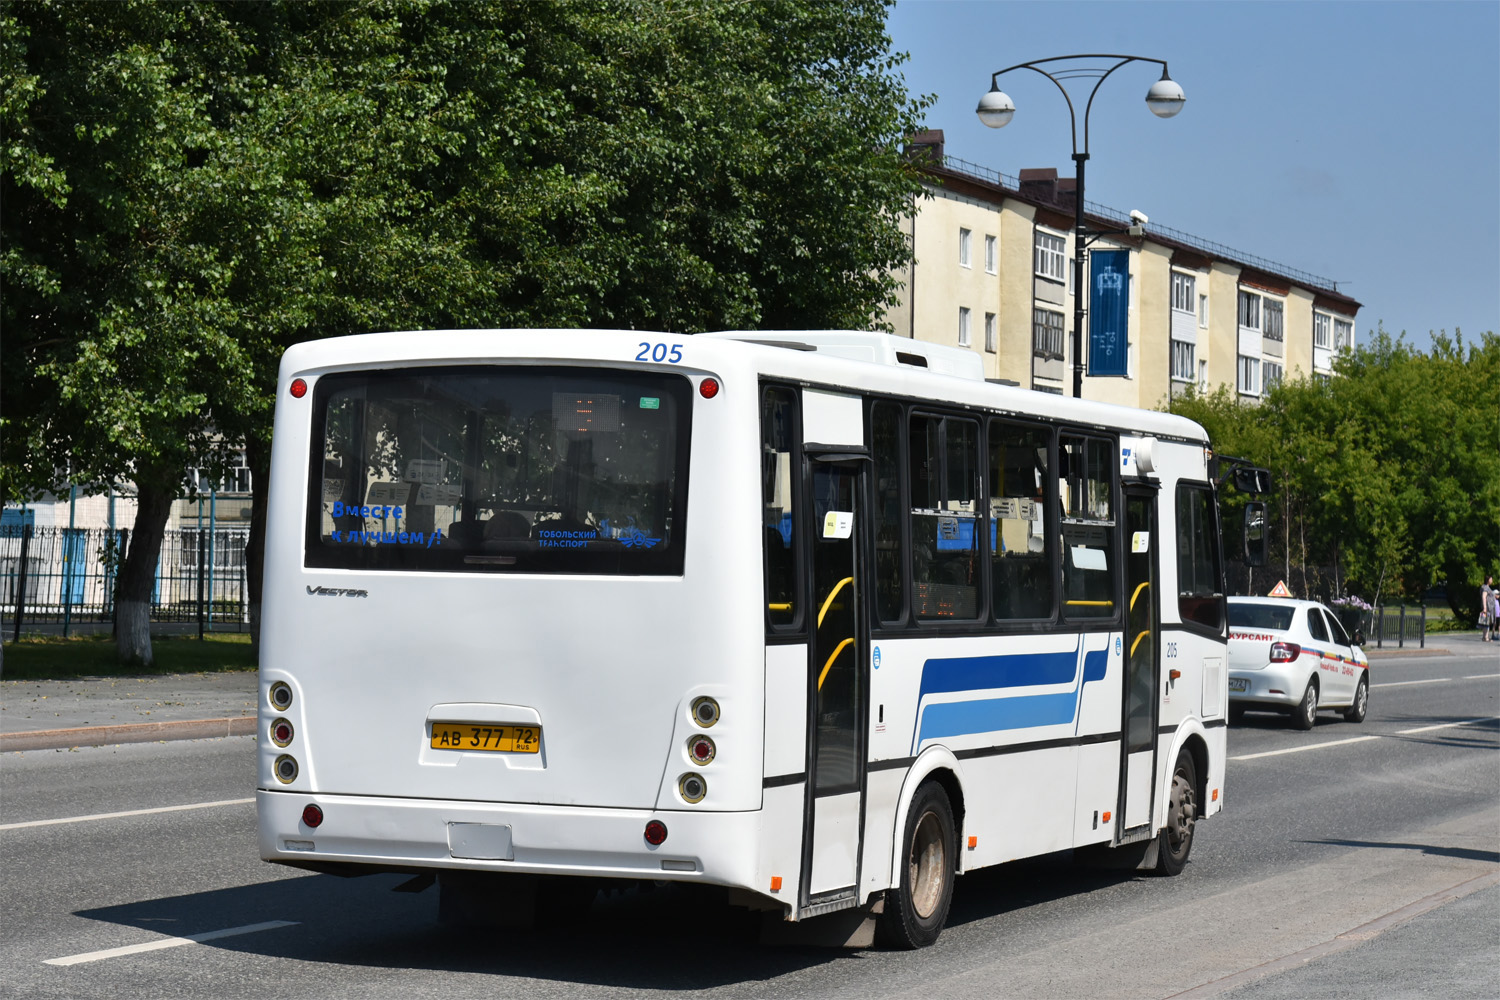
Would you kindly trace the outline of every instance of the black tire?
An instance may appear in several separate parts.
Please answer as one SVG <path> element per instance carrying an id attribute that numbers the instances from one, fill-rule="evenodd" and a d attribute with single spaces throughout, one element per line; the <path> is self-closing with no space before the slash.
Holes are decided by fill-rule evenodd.
<path id="1" fill-rule="evenodd" d="M 1292 712 L 1292 723 L 1295 728 L 1305 731 L 1313 729 L 1316 723 L 1317 710 L 1319 694 L 1316 682 L 1310 680 L 1300 703 Z"/>
<path id="2" fill-rule="evenodd" d="M 1343 716 L 1346 721 L 1356 723 L 1362 723 L 1367 716 L 1368 704 L 1368 681 L 1367 676 L 1362 676 L 1359 680 L 1352 705 L 1343 711 Z"/>
<path id="3" fill-rule="evenodd" d="M 1198 789 L 1196 767 L 1192 756 L 1186 749 L 1179 754 L 1173 774 L 1164 826 L 1159 835 L 1158 853 L 1154 873 L 1163 876 L 1176 876 L 1183 871 L 1192 848 L 1198 815 Z"/>
<path id="4" fill-rule="evenodd" d="M 937 940 L 945 924 L 952 899 L 957 859 L 957 839 L 951 803 L 944 789 L 935 782 L 928 782 L 918 789 L 907 815 L 902 843 L 902 863 L 898 886 L 887 891 L 877 928 L 881 943 L 888 947 L 908 950 L 929 946 Z"/>

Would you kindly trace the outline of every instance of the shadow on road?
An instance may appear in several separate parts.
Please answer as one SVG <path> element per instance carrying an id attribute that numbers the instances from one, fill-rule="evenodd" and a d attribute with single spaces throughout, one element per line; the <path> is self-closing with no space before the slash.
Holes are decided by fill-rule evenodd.
<path id="1" fill-rule="evenodd" d="M 1425 855 L 1494 863 L 1500 863 L 1500 851 L 1441 847 L 1431 845 L 1391 842 L 1376 842 L 1345 839 L 1319 839 L 1298 841 L 1300 843 L 1351 847 L 1358 848 L 1374 848 L 1419 851 Z"/>
<path id="2" fill-rule="evenodd" d="M 274 920 L 298 921 L 297 926 L 210 941 L 203 946 L 278 959 L 379 968 L 472 973 L 636 989 L 695 991 L 770 980 L 805 968 L 858 959 L 858 953 L 824 949 L 763 947 L 758 943 L 759 915 L 729 907 L 712 887 L 670 884 L 598 897 L 587 911 L 565 926 L 535 931 L 455 929 L 437 924 L 437 892 L 392 892 L 408 875 L 376 875 L 349 879 L 326 875 L 310 875 L 230 889 L 176 896 L 78 912 L 78 916 L 164 934 L 186 935 Z"/>

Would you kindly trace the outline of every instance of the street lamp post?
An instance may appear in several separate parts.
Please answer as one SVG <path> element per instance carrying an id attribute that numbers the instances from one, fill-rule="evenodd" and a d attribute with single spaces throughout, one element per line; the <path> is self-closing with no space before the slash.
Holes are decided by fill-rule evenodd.
<path id="1" fill-rule="evenodd" d="M 992 74 L 992 89 L 980 99 L 976 112 L 982 123 L 991 128 L 1000 128 L 1009 123 L 1015 113 L 1015 104 L 998 86 L 998 77 L 1015 69 L 1030 69 L 1050 79 L 1063 94 L 1069 108 L 1073 148 L 1072 158 L 1076 164 L 1074 286 L 1075 305 L 1073 337 L 1074 396 L 1081 399 L 1084 366 L 1082 332 L 1086 311 L 1084 281 L 1085 254 L 1088 245 L 1100 236 L 1127 231 L 1139 236 L 1139 225 L 1123 231 L 1089 231 L 1085 225 L 1085 165 L 1089 157 L 1089 116 L 1094 98 L 1105 79 L 1122 66 L 1137 61 L 1159 64 L 1162 68 L 1161 78 L 1147 91 L 1146 102 L 1153 114 L 1163 118 L 1174 117 L 1186 102 L 1182 88 L 1168 76 L 1166 61 L 1147 57 L 1103 54 L 1081 54 L 1039 60 L 1015 65 Z M 1083 150 L 1079 151 L 1076 111 L 1063 81 L 1080 78 L 1096 80 L 1085 108 Z M 1117 60 L 1106 68 L 1099 65 L 1075 65 L 1080 60 Z M 1046 63 L 1075 63 L 1050 71 L 1041 67 Z"/>

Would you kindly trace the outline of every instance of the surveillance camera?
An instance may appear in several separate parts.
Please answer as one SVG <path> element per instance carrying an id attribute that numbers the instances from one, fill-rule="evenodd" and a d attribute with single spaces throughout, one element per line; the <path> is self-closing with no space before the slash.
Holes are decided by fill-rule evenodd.
<path id="1" fill-rule="evenodd" d="M 1149 219 L 1146 214 L 1138 210 L 1131 210 L 1129 215 L 1130 220 L 1135 224 L 1143 226 L 1149 223 Z"/>

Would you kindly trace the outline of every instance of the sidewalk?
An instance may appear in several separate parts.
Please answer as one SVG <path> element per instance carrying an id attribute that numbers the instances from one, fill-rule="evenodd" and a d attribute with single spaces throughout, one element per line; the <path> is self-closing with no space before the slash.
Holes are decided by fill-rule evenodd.
<path id="1" fill-rule="evenodd" d="M 0 752 L 249 734 L 254 732 L 257 709 L 257 674 L 252 671 L 56 680 L 0 681 Z"/>
<path id="2" fill-rule="evenodd" d="M 0 681 L 0 752 L 254 734 L 256 728 L 258 680 L 255 671 L 75 679 L 48 681 Z M 1389 643 L 1381 650 L 1369 644 L 1363 648 L 1373 662 L 1398 658 L 1446 657 L 1457 652 L 1470 656 L 1493 648 L 1500 659 L 1500 643 L 1484 646 L 1476 632 L 1429 635 L 1425 650 L 1410 642 L 1403 650 Z"/>

